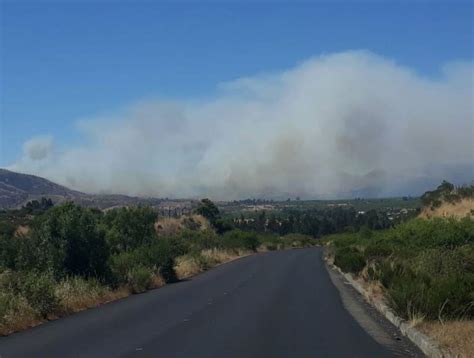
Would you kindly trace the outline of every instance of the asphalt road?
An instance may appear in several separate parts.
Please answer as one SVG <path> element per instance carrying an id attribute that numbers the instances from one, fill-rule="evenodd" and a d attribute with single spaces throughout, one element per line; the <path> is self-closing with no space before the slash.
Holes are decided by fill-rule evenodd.
<path id="1" fill-rule="evenodd" d="M 264 253 L 244 258 L 218 267 L 191 279 L 95 308 L 18 333 L 0 339 L 0 357 L 194 357 L 370 357 L 419 356 L 418 351 L 402 340 L 397 340 L 393 329 L 378 317 L 371 319 L 371 313 L 352 297 L 353 293 L 344 292 L 344 305 L 339 291 L 333 283 L 321 258 L 321 248 Z M 377 339 L 346 310 L 348 298 L 372 324 L 372 330 L 381 333 L 385 340 Z"/>

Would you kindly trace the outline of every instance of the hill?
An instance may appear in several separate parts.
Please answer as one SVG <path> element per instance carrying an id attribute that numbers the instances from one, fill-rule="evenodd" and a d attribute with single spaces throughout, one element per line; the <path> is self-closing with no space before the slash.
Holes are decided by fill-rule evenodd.
<path id="1" fill-rule="evenodd" d="M 14 172 L 4 169 L 0 169 L 0 209 L 13 209 L 18 208 L 33 200 L 40 200 L 42 197 L 49 198 L 55 203 L 59 203 L 67 201 L 72 201 L 83 206 L 92 207 L 96 207 L 100 209 L 106 209 L 114 207 L 126 206 L 142 204 L 175 210 L 179 208 L 191 207 L 191 202 L 188 200 L 171 200 L 156 198 L 148 198 L 132 197 L 124 195 L 99 195 L 89 194 L 73 190 L 40 177 L 33 175 L 25 174 Z"/>
<path id="2" fill-rule="evenodd" d="M 86 194 L 74 191 L 45 179 L 32 175 L 23 174 L 14 172 L 4 169 L 0 169 L 0 208 L 14 208 L 20 206 L 28 201 L 47 196 L 57 202 L 58 201 L 72 200 L 80 197 Z"/>
<path id="3" fill-rule="evenodd" d="M 469 217 L 474 220 L 474 183 L 469 186 L 456 187 L 452 184 L 446 181 L 445 181 L 434 190 L 426 192 L 421 196 L 421 200 L 424 207 L 419 216 L 423 218 L 442 217 L 451 217 L 460 218 Z"/>

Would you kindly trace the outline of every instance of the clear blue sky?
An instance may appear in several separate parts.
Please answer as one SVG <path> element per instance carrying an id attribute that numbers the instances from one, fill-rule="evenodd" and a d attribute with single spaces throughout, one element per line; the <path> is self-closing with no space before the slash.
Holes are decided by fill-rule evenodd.
<path id="1" fill-rule="evenodd" d="M 215 90 L 218 83 L 262 72 L 269 72 L 287 68 L 312 56 L 351 49 L 366 49 L 390 58 L 428 76 L 437 76 L 442 63 L 458 59 L 473 60 L 473 2 L 446 1 L 442 2 L 382 2 L 292 3 L 205 2 L 201 4 L 181 2 L 177 4 L 142 2 L 93 1 L 52 3 L 20 1 L 2 2 L 1 9 L 1 136 L 0 166 L 12 164 L 21 154 L 22 143 L 33 136 L 51 134 L 59 144 L 79 140 L 73 126 L 78 119 L 117 109 L 144 98 L 154 97 L 189 98 L 208 96 Z"/>

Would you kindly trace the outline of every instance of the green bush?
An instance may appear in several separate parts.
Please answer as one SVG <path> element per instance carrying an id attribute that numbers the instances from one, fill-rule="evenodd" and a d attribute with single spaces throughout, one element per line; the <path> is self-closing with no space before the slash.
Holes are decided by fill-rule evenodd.
<path id="1" fill-rule="evenodd" d="M 110 210 L 106 213 L 102 219 L 102 227 L 106 234 L 107 241 L 110 246 L 113 253 L 118 253 L 133 250 L 143 245 L 149 244 L 154 241 L 155 235 L 154 224 L 158 215 L 149 207 L 137 206 L 139 207 L 133 207 Z"/>
<path id="2" fill-rule="evenodd" d="M 128 273 L 136 267 L 144 267 L 156 273 L 160 273 L 166 282 L 172 282 L 176 280 L 176 275 L 174 271 L 174 259 L 178 256 L 182 255 L 186 252 L 182 246 L 181 240 L 176 238 L 161 238 L 148 245 L 142 246 L 132 251 L 119 254 L 112 257 L 110 261 L 111 268 L 117 283 L 125 283 L 128 279 Z"/>
<path id="3" fill-rule="evenodd" d="M 222 243 L 219 237 L 214 231 L 210 230 L 205 230 L 203 231 L 186 231 L 181 234 L 181 240 L 185 243 L 186 247 L 186 251 L 198 252 L 205 249 L 209 249 L 221 247 Z"/>
<path id="4" fill-rule="evenodd" d="M 112 256 L 110 260 L 110 265 L 111 269 L 114 279 L 114 283 L 118 284 L 122 284 L 127 282 L 128 272 L 138 265 L 136 258 L 131 252 L 125 252 L 120 254 Z"/>
<path id="5" fill-rule="evenodd" d="M 447 319 L 466 318 L 471 319 L 474 315 L 473 303 L 474 281 L 474 275 L 467 275 L 466 277 L 458 276 L 431 277 L 421 274 L 407 276 L 403 275 L 395 277 L 389 286 L 388 291 L 391 302 L 393 306 L 403 317 L 408 318 L 414 313 L 420 314 L 429 319 Z"/>
<path id="6" fill-rule="evenodd" d="M 174 258 L 170 257 L 168 257 L 162 261 L 160 266 L 159 267 L 159 272 L 163 279 L 168 283 L 177 281 L 177 278 L 176 273 L 174 269 L 175 263 Z"/>
<path id="7" fill-rule="evenodd" d="M 140 293 L 145 291 L 150 288 L 151 288 L 153 276 L 153 272 L 148 268 L 141 266 L 136 266 L 131 269 L 127 274 L 127 283 L 132 293 Z"/>
<path id="8" fill-rule="evenodd" d="M 6 290 L 3 287 L 0 293 L 0 319 L 5 316 L 14 309 L 15 305 L 15 303 L 19 298 L 19 297 L 11 292 Z"/>
<path id="9" fill-rule="evenodd" d="M 366 263 L 361 253 L 356 250 L 352 248 L 342 248 L 335 251 L 334 265 L 338 266 L 343 272 L 358 273 L 364 268 Z"/>
<path id="10" fill-rule="evenodd" d="M 55 293 L 56 282 L 53 278 L 52 274 L 48 273 L 26 272 L 10 272 L 2 274 L 0 285 L 3 291 L 8 292 L 14 295 L 23 297 L 41 318 L 45 318 L 59 307 L 59 301 Z"/>
<path id="11" fill-rule="evenodd" d="M 387 257 L 391 255 L 393 251 L 393 250 L 388 242 L 384 241 L 376 241 L 371 243 L 370 243 L 365 247 L 364 251 L 364 255 L 367 260 L 372 260 Z"/>
<path id="12" fill-rule="evenodd" d="M 38 245 L 38 258 L 47 268 L 52 270 L 56 278 L 74 275 L 86 277 L 96 277 L 100 279 L 106 279 L 109 273 L 107 263 L 109 256 L 109 248 L 105 240 L 103 233 L 98 227 L 97 217 L 90 209 L 86 209 L 72 203 L 67 203 L 53 208 L 48 211 L 43 215 L 37 218 L 33 226 L 33 234 Z"/>
<path id="13" fill-rule="evenodd" d="M 301 234 L 288 234 L 281 237 L 280 240 L 283 244 L 285 248 L 305 247 L 309 247 L 313 245 L 315 241 L 315 239 L 309 236 Z"/>
<path id="14" fill-rule="evenodd" d="M 45 255 L 42 255 L 41 244 L 36 237 L 20 236 L 12 237 L 0 236 L 0 269 L 20 271 L 29 270 L 43 270 L 47 269 L 47 265 L 45 261 Z"/>
<path id="15" fill-rule="evenodd" d="M 380 281 L 387 291 L 389 301 L 395 310 L 405 318 L 410 318 L 414 315 L 422 315 L 429 319 L 461 319 L 474 317 L 474 222 L 468 219 L 458 220 L 437 218 L 430 220 L 415 219 L 387 231 L 375 232 L 371 235 L 337 235 L 330 238 L 335 254 L 335 264 L 344 271 L 357 272 L 363 267 L 363 263 L 368 262 L 368 279 Z"/>
<path id="16" fill-rule="evenodd" d="M 259 244 L 259 240 L 258 239 L 257 234 L 249 232 L 245 232 L 238 230 L 231 230 L 233 231 L 228 231 L 222 236 L 221 240 L 223 248 L 230 249 L 242 249 L 247 250 L 256 251 Z"/>
<path id="17" fill-rule="evenodd" d="M 265 247 L 268 249 L 266 250 L 273 251 L 278 249 L 278 245 L 274 243 L 267 243 L 266 242 Z"/>

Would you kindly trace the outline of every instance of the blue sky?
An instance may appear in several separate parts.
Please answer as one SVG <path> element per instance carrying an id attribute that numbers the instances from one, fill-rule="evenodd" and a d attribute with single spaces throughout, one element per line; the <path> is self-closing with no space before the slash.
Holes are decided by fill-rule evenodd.
<path id="1" fill-rule="evenodd" d="M 473 2 L 378 2 L 297 3 L 207 3 L 197 4 L 182 2 L 177 4 L 141 2 L 44 2 L 7 1 L 2 3 L 1 44 L 1 140 L 0 166 L 10 165 L 20 157 L 22 145 L 29 138 L 39 135 L 53 135 L 57 144 L 65 146 L 82 140 L 74 127 L 77 120 L 124 107 L 136 101 L 152 97 L 175 98 L 200 98 L 213 95 L 219 83 L 260 73 L 269 73 L 291 67 L 313 56 L 353 49 L 366 49 L 391 59 L 428 77 L 439 77 L 440 65 L 453 60 L 473 60 Z"/>

